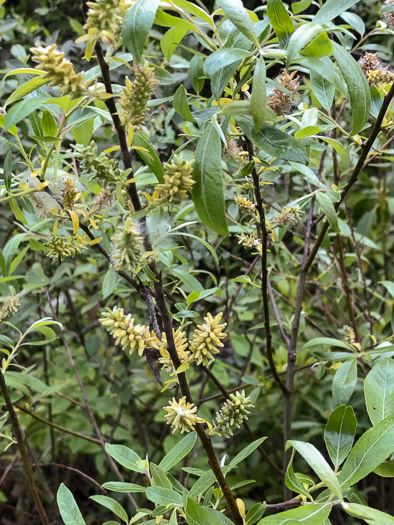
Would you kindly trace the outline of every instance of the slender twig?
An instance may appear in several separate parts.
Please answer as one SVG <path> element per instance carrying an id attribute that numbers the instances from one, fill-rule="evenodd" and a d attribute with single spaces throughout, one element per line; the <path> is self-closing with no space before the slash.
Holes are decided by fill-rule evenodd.
<path id="1" fill-rule="evenodd" d="M 18 404 L 17 406 L 18 410 L 22 411 L 30 416 L 34 419 L 41 422 L 49 427 L 74 436 L 96 444 L 100 445 L 100 441 L 94 438 L 78 432 L 59 425 L 42 417 L 27 409 Z"/>
<path id="2" fill-rule="evenodd" d="M 252 174 L 256 206 L 259 216 L 259 223 L 262 247 L 261 264 L 261 275 L 262 281 L 261 286 L 263 301 L 264 324 L 266 341 L 266 351 L 268 360 L 272 375 L 284 394 L 287 392 L 287 388 L 278 375 L 273 356 L 270 320 L 268 290 L 268 268 L 267 263 L 268 235 L 266 225 L 264 208 L 261 196 L 259 178 L 254 164 Z M 246 136 L 244 138 L 250 160 L 254 158 L 253 144 Z"/>
<path id="3" fill-rule="evenodd" d="M 95 480 L 89 476 L 85 473 L 75 468 L 65 465 L 53 462 L 49 462 L 51 463 L 40 463 L 39 466 L 41 467 L 45 467 L 54 466 L 58 468 L 62 468 L 76 473 L 82 477 L 86 479 L 95 485 L 100 491 L 102 493 L 107 496 L 108 494 L 106 490 Z"/>
<path id="4" fill-rule="evenodd" d="M 281 333 L 283 339 L 287 347 L 290 343 L 290 340 L 285 331 L 283 327 L 282 321 L 280 317 L 280 315 L 276 302 L 272 287 L 270 281 L 268 281 L 268 290 L 272 307 L 273 307 L 274 315 Z"/>
<path id="5" fill-rule="evenodd" d="M 39 515 L 43 525 L 50 525 L 49 521 L 42 502 L 35 482 L 31 464 L 28 455 L 23 434 L 7 388 L 3 372 L 0 369 L 0 386 L 8 412 L 9 412 L 11 423 L 19 451 L 22 458 L 24 468 L 28 482 L 29 488 Z"/>
<path id="6" fill-rule="evenodd" d="M 359 332 L 355 313 L 352 293 L 349 284 L 347 272 L 345 263 L 345 259 L 342 239 L 340 233 L 337 236 L 337 242 L 339 258 L 339 263 L 343 290 L 345 297 L 346 304 L 351 325 L 355 334 L 356 341 L 360 343 L 360 336 Z"/>

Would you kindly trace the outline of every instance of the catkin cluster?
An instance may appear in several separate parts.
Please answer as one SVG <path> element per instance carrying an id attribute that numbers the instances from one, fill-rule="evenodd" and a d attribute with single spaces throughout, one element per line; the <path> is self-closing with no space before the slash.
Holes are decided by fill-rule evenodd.
<path id="1" fill-rule="evenodd" d="M 147 104 L 151 97 L 152 91 L 157 82 L 154 77 L 154 71 L 148 63 L 145 63 L 144 66 L 137 65 L 134 69 L 135 79 L 132 83 L 127 77 L 125 85 L 120 94 L 120 99 L 119 103 L 120 107 L 119 115 L 122 124 L 126 129 L 132 126 L 136 129 L 145 123 L 145 115 L 147 111 Z"/>
<path id="2" fill-rule="evenodd" d="M 216 424 L 211 431 L 211 435 L 217 433 L 227 438 L 233 435 L 233 429 L 239 428 L 248 417 L 253 406 L 251 398 L 246 396 L 244 391 L 240 392 L 238 391 L 234 394 L 230 394 L 229 398 L 225 402 L 217 413 Z"/>

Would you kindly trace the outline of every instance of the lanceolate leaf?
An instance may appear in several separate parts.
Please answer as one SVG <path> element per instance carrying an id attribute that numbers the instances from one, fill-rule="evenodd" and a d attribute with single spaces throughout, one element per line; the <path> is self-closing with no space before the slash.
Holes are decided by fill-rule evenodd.
<path id="1" fill-rule="evenodd" d="M 343 405 L 341 405 L 332 412 L 327 423 L 325 430 L 324 437 L 328 453 L 329 453 L 331 460 L 336 468 L 345 460 L 352 447 L 357 425 L 357 421 L 352 407 Z"/>
<path id="2" fill-rule="evenodd" d="M 209 228 L 221 235 L 228 235 L 228 231 L 225 212 L 224 189 L 221 154 L 221 142 L 220 137 L 213 125 L 209 124 L 198 143 L 195 157 L 194 176 L 196 183 L 193 187 L 193 199 L 198 213 L 203 223 Z"/>
<path id="3" fill-rule="evenodd" d="M 349 503 L 345 502 L 341 504 L 343 508 L 348 514 L 364 520 L 368 523 L 372 525 L 394 525 L 394 518 L 388 514 L 375 509 L 368 506 L 355 503 Z"/>
<path id="4" fill-rule="evenodd" d="M 332 392 L 335 406 L 336 405 L 346 404 L 349 400 L 355 389 L 357 378 L 357 362 L 356 358 L 352 358 L 342 364 L 335 374 L 332 386 Z"/>
<path id="5" fill-rule="evenodd" d="M 159 0 L 137 0 L 127 11 L 124 19 L 122 31 L 124 42 L 127 48 L 133 55 L 134 59 L 138 62 L 141 60 L 142 56 L 148 36 L 153 24 L 159 4 Z"/>
<path id="6" fill-rule="evenodd" d="M 394 453 L 394 415 L 391 415 L 363 434 L 352 449 L 338 477 L 342 490 L 353 485 L 366 476 L 382 463 L 390 454 Z"/>
<path id="7" fill-rule="evenodd" d="M 335 17 L 347 10 L 359 0 L 327 0 L 322 7 L 315 16 L 313 22 L 317 23 L 322 25 L 332 21 Z"/>
<path id="8" fill-rule="evenodd" d="M 293 441 L 288 441 L 286 448 L 293 446 L 309 465 L 329 489 L 333 493 L 340 498 L 342 497 L 342 493 L 340 485 L 334 472 L 322 455 L 312 444 L 304 442 L 292 440 Z"/>
<path id="9" fill-rule="evenodd" d="M 162 164 L 155 150 L 150 143 L 141 133 L 137 133 L 134 138 L 133 144 L 137 146 L 142 147 L 147 150 L 147 153 L 139 149 L 136 152 L 146 165 L 150 167 L 160 183 L 164 183 L 164 172 Z"/>
<path id="10" fill-rule="evenodd" d="M 257 525 L 291 525 L 299 523 L 303 525 L 318 525 L 323 524 L 330 514 L 331 508 L 331 504 L 324 503 L 326 504 L 309 504 L 271 516 L 264 518 L 259 521 Z"/>
<path id="11" fill-rule="evenodd" d="M 63 520 L 65 525 L 86 525 L 86 524 L 72 494 L 72 492 L 62 483 L 59 488 L 57 494 L 57 502 L 59 509 L 60 514 Z"/>
<path id="12" fill-rule="evenodd" d="M 290 16 L 281 0 L 268 0 L 267 9 L 267 13 L 270 20 L 273 28 L 277 36 L 278 36 L 281 47 L 286 47 L 290 38 L 290 36 L 294 31 L 294 26 Z"/>
<path id="13" fill-rule="evenodd" d="M 180 115 L 187 121 L 196 122 L 190 110 L 188 102 L 186 88 L 181 84 L 175 93 L 173 103 L 175 111 Z"/>
<path id="14" fill-rule="evenodd" d="M 302 25 L 292 34 L 290 40 L 287 51 L 287 55 L 286 59 L 287 67 L 291 64 L 294 58 L 297 54 L 301 50 L 314 38 L 324 30 L 320 25 L 310 22 Z"/>
<path id="15" fill-rule="evenodd" d="M 266 105 L 266 69 L 263 57 L 261 57 L 257 62 L 254 73 L 252 93 L 250 101 L 250 106 L 255 126 L 256 133 L 258 132 L 265 119 Z"/>
<path id="16" fill-rule="evenodd" d="M 341 46 L 334 42 L 333 45 L 333 53 L 347 85 L 350 98 L 353 121 L 353 126 L 351 131 L 351 135 L 357 134 L 362 129 L 368 118 L 370 112 L 371 106 L 370 90 L 366 79 L 359 65 L 353 57 Z"/>
<path id="17" fill-rule="evenodd" d="M 258 46 L 259 46 L 259 42 L 257 37 L 255 33 L 252 21 L 241 0 L 218 0 L 218 7 L 222 8 L 226 15 L 242 34 L 244 34 L 247 38 Z"/>
<path id="18" fill-rule="evenodd" d="M 158 466 L 165 472 L 169 471 L 170 469 L 178 463 L 191 451 L 195 444 L 197 437 L 197 435 L 194 431 L 186 436 L 170 450 L 166 456 L 162 460 Z"/>
<path id="19" fill-rule="evenodd" d="M 371 421 L 374 426 L 381 421 L 394 413 L 394 359 L 388 358 L 377 363 L 372 369 L 367 376 L 364 383 L 364 391 L 367 410 Z"/>
<path id="20" fill-rule="evenodd" d="M 249 52 L 242 49 L 233 48 L 233 49 L 226 48 L 222 48 L 209 56 L 205 63 L 204 67 L 204 71 L 206 75 L 210 76 L 217 72 L 221 69 L 229 65 L 242 60 L 249 56 Z"/>
<path id="21" fill-rule="evenodd" d="M 331 227 L 335 232 L 339 233 L 337 215 L 332 201 L 324 192 L 319 192 L 316 194 L 316 198 L 323 211 L 325 214 L 326 218 L 329 223 Z"/>

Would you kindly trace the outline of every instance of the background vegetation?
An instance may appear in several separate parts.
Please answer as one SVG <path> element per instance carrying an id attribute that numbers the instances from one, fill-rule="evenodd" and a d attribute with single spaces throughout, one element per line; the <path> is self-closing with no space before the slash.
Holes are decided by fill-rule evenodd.
<path id="1" fill-rule="evenodd" d="M 393 11 L 375 2 L 260 2 L 232 0 L 217 2 L 161 2 L 137 1 L 143 10 L 133 18 L 132 6 L 122 14 L 117 1 L 109 2 L 91 26 L 83 27 L 94 2 L 6 1 L 0 6 L 1 74 L 0 152 L 2 160 L 0 188 L 0 341 L 2 348 L 0 523 L 9 524 L 187 523 L 191 524 L 290 523 L 392 523 L 394 458 L 393 233 L 392 63 L 394 50 Z M 215 424 L 217 412 L 231 393 L 244 391 L 249 398 L 248 421 L 239 416 L 239 427 L 207 437 L 208 426 L 194 421 L 186 437 L 167 424 L 165 407 L 189 390 L 200 419 Z M 193 350 L 193 335 L 209 313 L 227 323 L 216 360 L 193 361 L 179 369 L 185 355 L 169 341 L 172 326 L 182 329 Z M 109 333 L 102 321 L 106 307 L 131 313 L 136 323 L 147 326 L 141 354 Z M 86 87 L 60 59 L 58 71 L 46 69 L 49 52 L 31 50 L 55 45 L 91 85 Z M 181 169 L 183 187 L 169 177 Z M 125 93 L 126 76 L 135 84 Z M 31 69 L 46 70 L 47 78 Z M 221 478 L 217 459 L 227 477 Z"/>

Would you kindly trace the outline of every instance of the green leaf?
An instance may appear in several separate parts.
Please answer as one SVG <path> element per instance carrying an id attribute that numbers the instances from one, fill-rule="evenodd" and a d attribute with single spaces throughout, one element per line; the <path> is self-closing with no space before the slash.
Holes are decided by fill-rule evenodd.
<path id="1" fill-rule="evenodd" d="M 143 461 L 133 450 L 123 445 L 114 445 L 107 443 L 105 447 L 106 451 L 113 459 L 126 468 L 135 472 L 144 473 L 144 467 L 137 463 Z"/>
<path id="2" fill-rule="evenodd" d="M 188 272 L 187 271 L 177 267 L 173 267 L 175 268 L 172 268 L 172 273 L 176 276 L 182 281 L 186 288 L 189 292 L 198 291 L 204 291 L 203 287 L 199 281 L 192 275 Z"/>
<path id="3" fill-rule="evenodd" d="M 207 76 L 210 76 L 216 73 L 220 70 L 236 62 L 241 61 L 246 58 L 250 55 L 249 51 L 243 49 L 231 48 L 222 48 L 217 51 L 211 54 L 207 59 L 204 65 L 204 71 Z"/>
<path id="4" fill-rule="evenodd" d="M 11 209 L 15 217 L 19 222 L 23 224 L 27 224 L 27 222 L 22 211 L 14 198 L 13 198 L 8 201 Z"/>
<path id="5" fill-rule="evenodd" d="M 337 140 L 329 137 L 319 136 L 318 138 L 326 142 L 333 147 L 339 156 L 340 158 L 339 164 L 341 169 L 345 169 L 349 166 L 350 162 L 349 156 L 347 152 L 340 142 Z"/>
<path id="6" fill-rule="evenodd" d="M 210 486 L 214 484 L 216 480 L 215 476 L 211 470 L 209 470 L 202 475 L 194 484 L 190 490 L 189 494 L 191 498 L 195 498 L 200 496 L 200 495 L 205 493 Z"/>
<path id="7" fill-rule="evenodd" d="M 286 48 L 291 35 L 294 31 L 294 26 L 290 16 L 284 5 L 281 0 L 268 0 L 267 9 L 267 13 L 273 28 L 279 40 L 281 48 Z"/>
<path id="8" fill-rule="evenodd" d="M 111 265 L 105 275 L 102 286 L 102 290 L 103 296 L 104 299 L 111 295 L 112 293 L 116 288 L 117 280 L 117 276 L 116 272 L 112 266 Z"/>
<path id="9" fill-rule="evenodd" d="M 5 131 L 7 131 L 22 120 L 24 119 L 39 107 L 40 107 L 42 103 L 51 98 L 52 97 L 46 96 L 42 96 L 44 97 L 26 99 L 19 102 L 12 106 L 7 112 L 4 119 L 4 127 Z"/>
<path id="10" fill-rule="evenodd" d="M 57 492 L 57 503 L 59 510 L 61 516 L 65 525 L 86 525 L 81 513 L 73 496 L 70 490 L 62 483 L 59 488 Z"/>
<path id="11" fill-rule="evenodd" d="M 324 77 L 313 71 L 310 72 L 311 88 L 313 93 L 318 101 L 326 110 L 330 110 L 332 106 L 334 98 L 335 92 L 335 86 L 331 83 Z"/>
<path id="12" fill-rule="evenodd" d="M 365 31 L 366 30 L 364 21 L 357 14 L 350 12 L 345 12 L 341 14 L 341 17 L 350 25 L 362 36 L 364 35 Z"/>
<path id="13" fill-rule="evenodd" d="M 148 36 L 154 22 L 159 4 L 159 0 L 137 0 L 127 11 L 124 18 L 122 30 L 123 39 L 127 49 L 133 54 L 134 60 L 140 63 Z"/>
<path id="14" fill-rule="evenodd" d="M 367 410 L 371 421 L 374 426 L 389 416 L 394 414 L 394 360 L 389 358 L 379 361 L 368 374 L 364 382 L 364 393 Z"/>
<path id="15" fill-rule="evenodd" d="M 299 163 L 295 162 L 290 162 L 291 165 L 304 176 L 305 179 L 313 185 L 321 188 L 325 189 L 327 188 L 318 178 L 312 170 L 312 169 Z"/>
<path id="16" fill-rule="evenodd" d="M 349 514 L 355 517 L 360 518 L 364 520 L 368 523 L 372 525 L 394 525 L 394 517 L 390 516 L 390 515 L 375 509 L 368 506 L 355 503 L 342 502 L 342 508 Z"/>
<path id="17" fill-rule="evenodd" d="M 3 169 L 3 174 L 4 184 L 7 191 L 8 192 L 12 191 L 11 190 L 12 176 L 12 150 L 8 150 L 4 160 Z"/>
<path id="18" fill-rule="evenodd" d="M 382 477 L 394 478 L 394 460 L 389 460 L 391 461 L 386 461 L 381 464 L 376 468 L 375 468 L 373 472 L 378 475 Z"/>
<path id="19" fill-rule="evenodd" d="M 194 174 L 194 179 L 196 183 L 193 187 L 192 194 L 197 213 L 204 224 L 206 226 L 220 235 L 228 235 L 228 230 L 225 212 L 224 189 L 221 154 L 221 142 L 220 137 L 213 125 L 209 124 L 199 141 L 195 155 Z"/>
<path id="20" fill-rule="evenodd" d="M 286 449 L 288 449 L 291 445 L 300 454 L 330 491 L 340 498 L 342 497 L 342 491 L 336 475 L 322 455 L 312 444 L 299 441 L 292 440 L 287 442 Z"/>
<path id="21" fill-rule="evenodd" d="M 298 53 L 318 35 L 323 31 L 322 27 L 312 22 L 307 23 L 303 24 L 291 35 L 290 41 L 288 45 L 286 61 L 287 67 L 289 67 Z"/>
<path id="22" fill-rule="evenodd" d="M 155 487 L 147 487 L 146 491 L 146 498 L 158 505 L 168 506 L 166 505 L 177 505 L 182 506 L 183 502 L 183 499 L 181 495 L 173 490 L 157 486 Z"/>
<path id="23" fill-rule="evenodd" d="M 246 515 L 245 520 L 246 525 L 252 525 L 262 517 L 265 511 L 266 507 L 266 503 L 265 502 L 263 503 L 257 503 L 250 508 Z"/>
<path id="24" fill-rule="evenodd" d="M 189 497 L 187 501 L 186 512 L 186 517 L 188 525 L 223 525 L 223 522 L 212 515 L 204 508 L 196 503 Z"/>
<path id="25" fill-rule="evenodd" d="M 340 483 L 343 489 L 348 488 L 364 478 L 382 463 L 390 454 L 394 453 L 394 415 L 391 415 L 363 434 L 352 449 L 338 477 Z"/>
<path id="26" fill-rule="evenodd" d="M 330 39 L 327 33 L 323 32 L 315 38 L 303 49 L 300 52 L 301 55 L 309 56 L 313 57 L 320 58 L 331 55 L 333 51 L 332 41 Z"/>
<path id="27" fill-rule="evenodd" d="M 198 95 L 203 88 L 205 82 L 204 78 L 204 62 L 203 58 L 199 55 L 194 55 L 190 62 L 189 74 L 192 85 Z"/>
<path id="28" fill-rule="evenodd" d="M 144 163 L 149 166 L 158 179 L 159 183 L 164 183 L 164 172 L 162 164 L 159 157 L 154 149 L 150 143 L 141 133 L 137 133 L 134 138 L 133 143 L 134 145 L 145 148 L 147 150 L 148 154 L 140 150 L 135 150 Z"/>
<path id="29" fill-rule="evenodd" d="M 371 100 L 369 86 L 360 66 L 350 54 L 350 53 L 337 43 L 333 42 L 333 54 L 344 78 L 349 92 L 353 121 L 353 125 L 350 135 L 356 134 L 361 130 L 368 119 L 371 107 Z"/>
<path id="30" fill-rule="evenodd" d="M 354 414 L 353 408 L 345 405 L 341 405 L 334 410 L 331 414 L 326 425 L 324 435 L 325 443 L 332 462 L 337 469 L 347 457 L 352 447 L 357 425 L 357 420 Z"/>
<path id="31" fill-rule="evenodd" d="M 22 85 L 17 88 L 10 96 L 5 103 L 5 107 L 18 100 L 19 100 L 39 87 L 47 83 L 49 79 L 44 79 L 40 77 L 36 77 L 28 81 Z"/>
<path id="32" fill-rule="evenodd" d="M 311 71 L 313 71 L 323 77 L 332 84 L 345 96 L 347 95 L 346 85 L 336 71 L 332 62 L 330 58 L 326 57 L 322 57 L 321 59 L 313 57 L 304 57 L 304 56 L 297 59 L 297 63 L 307 68 Z"/>
<path id="33" fill-rule="evenodd" d="M 236 26 L 239 31 L 258 47 L 259 47 L 259 41 L 256 34 L 254 30 L 253 23 L 241 0 L 219 0 L 217 3 L 218 7 L 223 9 L 224 12 L 230 21 Z"/>
<path id="34" fill-rule="evenodd" d="M 92 496 L 89 498 L 98 503 L 106 508 L 110 510 L 126 523 L 128 523 L 128 516 L 124 508 L 115 500 L 109 497 L 105 496 L 98 495 L 96 496 Z"/>
<path id="35" fill-rule="evenodd" d="M 313 19 L 313 22 L 317 23 L 322 25 L 332 21 L 336 17 L 348 9 L 359 0 L 327 0 L 323 5 L 323 6 L 318 12 Z"/>
<path id="36" fill-rule="evenodd" d="M 152 477 L 152 486 L 156 486 L 163 487 L 169 489 L 173 488 L 172 487 L 171 483 L 168 478 L 164 471 L 159 467 L 153 463 L 150 463 L 150 469 Z"/>
<path id="37" fill-rule="evenodd" d="M 208 23 L 215 30 L 215 26 L 208 13 L 198 6 L 186 0 L 173 0 L 173 3 L 178 6 L 194 15 Z"/>
<path id="38" fill-rule="evenodd" d="M 392 281 L 379 281 L 379 283 L 383 285 L 387 290 L 394 299 L 394 282 Z"/>
<path id="39" fill-rule="evenodd" d="M 332 385 L 332 393 L 335 406 L 336 405 L 346 404 L 349 400 L 354 391 L 357 380 L 357 362 L 356 358 L 352 358 L 343 363 L 338 369 L 335 374 Z"/>
<path id="40" fill-rule="evenodd" d="M 196 442 L 197 436 L 196 432 L 191 432 L 178 442 L 166 455 L 162 460 L 158 466 L 165 472 L 169 471 L 172 467 L 179 463 L 193 448 Z"/>
<path id="41" fill-rule="evenodd" d="M 185 35 L 187 33 L 188 29 L 184 27 L 174 27 L 165 33 L 160 42 L 160 46 L 165 57 L 168 62 L 170 60 L 178 45 L 181 41 Z"/>
<path id="42" fill-rule="evenodd" d="M 308 126 L 304 128 L 303 128 L 295 133 L 294 136 L 297 139 L 301 139 L 309 137 L 314 135 L 320 131 L 320 128 L 317 126 Z"/>
<path id="43" fill-rule="evenodd" d="M 54 119 L 51 113 L 46 109 L 43 111 L 42 120 L 42 129 L 44 136 L 46 136 L 55 137 L 57 129 L 57 127 Z"/>
<path id="44" fill-rule="evenodd" d="M 253 118 L 256 132 L 258 132 L 265 119 L 266 105 L 266 68 L 264 58 L 260 57 L 257 62 L 254 70 L 252 94 L 250 100 L 250 108 Z"/>
<path id="45" fill-rule="evenodd" d="M 263 124 L 258 132 L 255 131 L 252 121 L 246 117 L 239 116 L 236 120 L 245 135 L 258 147 L 270 155 L 285 160 L 305 163 L 309 162 L 305 152 L 305 146 L 299 141 L 285 132 L 265 122 Z"/>
<path id="46" fill-rule="evenodd" d="M 324 504 L 307 504 L 297 508 L 264 518 L 259 521 L 257 525 L 294 525 L 301 523 L 304 525 L 318 525 L 323 524 L 330 514 L 332 504 L 326 503 Z"/>
<path id="47" fill-rule="evenodd" d="M 311 5 L 312 1 L 313 0 L 301 0 L 298 2 L 292 3 L 291 7 L 294 14 L 296 15 L 302 12 L 308 8 Z"/>
<path id="48" fill-rule="evenodd" d="M 337 233 L 339 233 L 338 221 L 337 216 L 332 200 L 324 193 L 320 191 L 316 193 L 316 199 L 325 215 L 328 222 L 333 230 Z"/>
<path id="49" fill-rule="evenodd" d="M 120 482 L 107 482 L 102 485 L 106 490 L 123 493 L 134 493 L 145 492 L 145 487 L 132 483 Z"/>
<path id="50" fill-rule="evenodd" d="M 176 112 L 183 117 L 186 121 L 196 122 L 190 110 L 187 97 L 187 93 L 185 87 L 181 84 L 177 90 L 174 96 L 173 102 L 173 106 Z"/>
<path id="51" fill-rule="evenodd" d="M 293 449 L 291 457 L 286 470 L 285 477 L 285 483 L 288 488 L 292 491 L 296 492 L 304 496 L 309 499 L 311 497 L 309 492 L 302 482 L 300 481 L 299 477 L 295 474 L 293 466 L 293 461 L 295 453 L 295 449 Z"/>
<path id="52" fill-rule="evenodd" d="M 251 454 L 264 442 L 267 437 L 262 437 L 246 446 L 241 452 L 236 455 L 230 463 L 228 467 L 229 470 L 232 469 L 245 459 Z"/>

